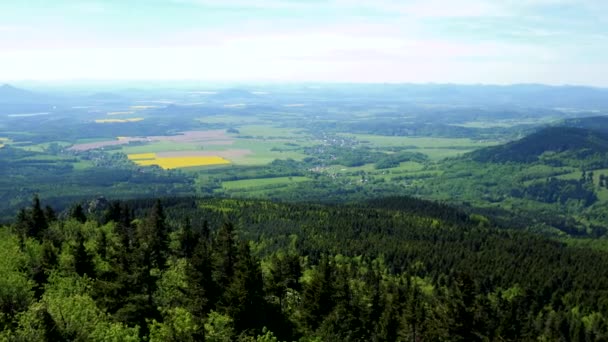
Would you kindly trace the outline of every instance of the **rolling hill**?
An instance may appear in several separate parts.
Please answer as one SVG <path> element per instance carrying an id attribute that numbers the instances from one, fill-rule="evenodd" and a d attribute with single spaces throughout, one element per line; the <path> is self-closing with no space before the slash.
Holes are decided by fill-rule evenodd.
<path id="1" fill-rule="evenodd" d="M 468 156 L 474 160 L 480 162 L 502 163 L 511 162 L 528 163 L 537 161 L 542 154 L 549 152 L 559 153 L 568 152 L 576 156 L 582 158 L 598 153 L 602 154 L 608 152 L 608 135 L 600 131 L 584 128 L 560 126 L 558 127 L 550 127 L 542 129 L 519 140 L 513 141 L 502 145 L 490 147 L 471 152 Z"/>
<path id="2" fill-rule="evenodd" d="M 0 103 L 28 103 L 43 99 L 43 97 L 39 94 L 15 87 L 8 84 L 3 84 L 5 85 L 0 86 Z"/>

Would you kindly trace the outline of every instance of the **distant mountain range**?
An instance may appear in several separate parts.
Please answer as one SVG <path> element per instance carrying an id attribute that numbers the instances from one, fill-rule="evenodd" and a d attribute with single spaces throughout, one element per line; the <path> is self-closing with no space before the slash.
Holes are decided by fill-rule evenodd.
<path id="1" fill-rule="evenodd" d="M 397 102 L 474 106 L 517 106 L 535 108 L 556 108 L 586 110 L 608 110 L 608 89 L 579 86 L 552 86 L 532 84 L 523 84 L 502 86 L 494 85 L 423 84 L 324 84 L 317 86 L 288 84 L 284 85 L 278 84 L 251 88 L 272 92 L 273 98 L 290 97 L 321 99 L 328 101 L 348 101 L 353 98 Z M 9 85 L 2 85 L 0 89 L 0 102 L 6 103 L 47 101 L 51 96 L 22 89 Z M 266 98 L 248 88 L 222 88 L 213 93 L 204 96 L 208 99 L 227 102 L 234 102 L 252 100 L 262 100 Z M 91 87 L 93 95 L 84 98 L 96 101 L 117 101 L 124 100 L 125 94 L 118 91 L 96 93 Z"/>
<path id="2" fill-rule="evenodd" d="M 225 89 L 218 92 L 214 94 L 207 95 L 207 98 L 220 101 L 237 101 L 256 100 L 260 98 L 260 96 L 255 94 L 248 90 L 235 88 L 231 88 L 229 89 Z"/>
<path id="3" fill-rule="evenodd" d="M 42 95 L 22 89 L 6 84 L 0 86 L 0 102 L 7 103 L 22 103 L 26 102 L 28 103 L 35 102 L 41 100 L 45 100 L 48 98 L 46 96 Z"/>

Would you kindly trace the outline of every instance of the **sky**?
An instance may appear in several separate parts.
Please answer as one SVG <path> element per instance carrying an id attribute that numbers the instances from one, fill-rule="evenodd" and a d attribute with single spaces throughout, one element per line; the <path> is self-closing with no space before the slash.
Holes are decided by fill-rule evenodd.
<path id="1" fill-rule="evenodd" d="M 511 84 L 518 83 L 573 84 L 608 87 L 608 1 L 600 0 L 0 0 L 0 81 L 25 80 L 190 80 L 230 82 L 318 82 Z"/>

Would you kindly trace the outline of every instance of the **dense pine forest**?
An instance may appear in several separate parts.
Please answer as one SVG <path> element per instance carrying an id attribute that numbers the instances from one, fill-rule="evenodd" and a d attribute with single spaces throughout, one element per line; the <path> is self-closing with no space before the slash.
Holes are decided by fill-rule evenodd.
<path id="1" fill-rule="evenodd" d="M 465 213 L 446 205 L 405 197 L 387 198 L 349 205 L 286 204 L 267 201 L 208 198 L 82 202 L 59 214 L 35 197 L 31 206 L 20 211 L 13 223 L 0 229 L 0 341 L 470 341 L 604 341 L 608 339 L 608 253 L 590 248 L 580 248 L 527 232 L 496 227 L 492 220 L 477 214 Z"/>

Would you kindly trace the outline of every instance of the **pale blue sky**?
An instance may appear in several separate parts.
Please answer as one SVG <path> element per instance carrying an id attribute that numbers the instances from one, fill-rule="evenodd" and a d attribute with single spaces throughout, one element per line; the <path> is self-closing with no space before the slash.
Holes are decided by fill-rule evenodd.
<path id="1" fill-rule="evenodd" d="M 0 5 L 0 81 L 22 80 L 129 79 L 227 81 L 435 82 L 504 84 L 515 83 L 579 84 L 608 86 L 608 0 L 602 0 L 236 0 L 44 0 L 1 0 Z"/>

